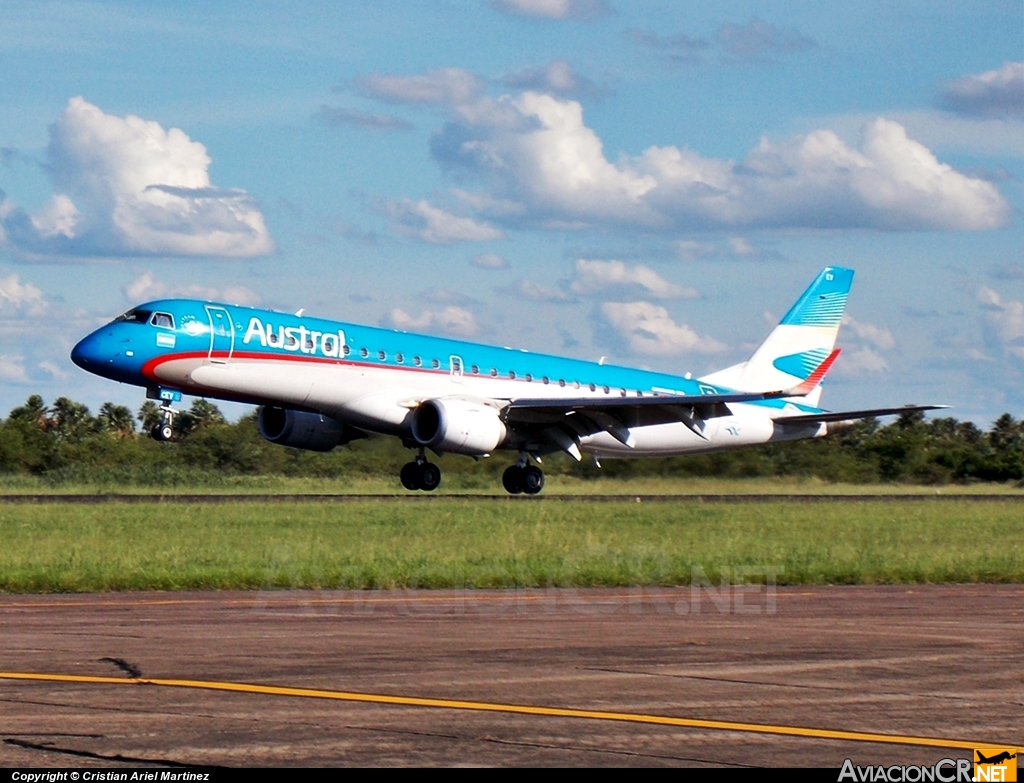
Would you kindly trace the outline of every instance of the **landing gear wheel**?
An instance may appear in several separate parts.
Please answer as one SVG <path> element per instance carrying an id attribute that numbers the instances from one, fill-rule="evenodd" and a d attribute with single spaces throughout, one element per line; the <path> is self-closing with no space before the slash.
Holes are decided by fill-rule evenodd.
<path id="1" fill-rule="evenodd" d="M 404 488 L 411 491 L 419 489 L 418 476 L 418 465 L 414 462 L 409 462 L 404 465 L 401 470 L 400 475 L 401 482 Z"/>
<path id="2" fill-rule="evenodd" d="M 438 487 L 441 481 L 441 472 L 438 466 L 427 462 L 418 465 L 418 480 L 419 488 L 425 491 L 433 491 Z"/>
<path id="3" fill-rule="evenodd" d="M 171 425 L 167 424 L 158 424 L 153 427 L 151 431 L 151 435 L 154 440 L 161 441 L 170 441 L 173 436 L 173 431 Z"/>
<path id="4" fill-rule="evenodd" d="M 534 495 L 540 492 L 544 485 L 544 475 L 541 469 L 535 466 L 531 465 L 522 470 L 522 485 L 523 491 L 527 494 Z"/>
<path id="5" fill-rule="evenodd" d="M 512 465 L 505 470 L 502 477 L 502 484 L 506 491 L 511 494 L 518 494 L 524 491 L 524 482 L 523 469 L 516 465 Z"/>

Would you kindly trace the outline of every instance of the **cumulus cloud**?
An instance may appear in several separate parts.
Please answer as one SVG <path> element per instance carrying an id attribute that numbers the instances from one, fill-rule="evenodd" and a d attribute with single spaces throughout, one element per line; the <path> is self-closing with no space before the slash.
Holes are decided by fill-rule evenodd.
<path id="1" fill-rule="evenodd" d="M 549 287 L 529 280 L 522 280 L 512 286 L 500 291 L 511 293 L 520 298 L 535 301 L 554 303 L 566 303 L 574 301 L 573 297 L 560 288 Z"/>
<path id="2" fill-rule="evenodd" d="M 219 288 L 201 286 L 196 284 L 180 285 L 169 285 L 156 279 L 152 272 L 146 272 L 125 286 L 121 291 L 128 302 L 134 304 L 150 300 L 178 297 L 224 302 L 242 305 L 258 305 L 261 301 L 260 296 L 245 286 L 237 285 Z"/>
<path id="3" fill-rule="evenodd" d="M 514 89 L 531 90 L 569 96 L 602 97 L 607 96 L 612 91 L 607 87 L 602 87 L 576 72 L 569 63 L 563 60 L 558 60 L 538 68 L 531 68 L 506 75 L 502 79 L 502 83 Z"/>
<path id="4" fill-rule="evenodd" d="M 29 381 L 24 365 L 24 358 L 19 355 L 0 355 L 0 380 L 16 383 L 25 383 Z"/>
<path id="5" fill-rule="evenodd" d="M 994 290 L 983 286 L 977 291 L 976 300 L 983 312 L 985 340 L 995 353 L 1000 353 L 1020 359 L 1024 359 L 1024 302 L 1004 299 Z"/>
<path id="6" fill-rule="evenodd" d="M 501 256 L 493 253 L 489 253 L 479 255 L 473 258 L 471 263 L 478 268 L 495 270 L 508 268 L 509 264 L 507 260 Z"/>
<path id="7" fill-rule="evenodd" d="M 701 337 L 687 325 L 675 323 L 665 308 L 645 301 L 630 302 L 608 302 L 601 305 L 598 311 L 599 318 L 612 330 L 601 335 L 606 342 L 623 347 L 631 353 L 652 356 L 675 356 L 693 353 L 717 353 L 725 350 L 725 346 L 710 337 Z"/>
<path id="8" fill-rule="evenodd" d="M 666 230 L 753 227 L 864 228 L 891 230 L 983 230 L 1004 225 L 1011 209 L 994 184 L 964 174 L 937 160 L 928 148 L 908 137 L 901 124 L 879 118 L 865 125 L 859 150 L 849 147 L 831 130 L 819 130 L 778 144 L 765 139 L 741 161 L 705 158 L 690 150 L 673 146 L 648 148 L 639 156 L 621 155 L 615 163 L 606 158 L 600 137 L 585 124 L 580 103 L 530 91 L 515 97 L 505 97 L 473 112 L 461 111 L 459 121 L 448 123 L 432 140 L 433 155 L 447 168 L 482 179 L 488 190 L 475 202 L 483 216 L 562 229 L 597 225 Z"/>
<path id="9" fill-rule="evenodd" d="M 426 311 L 415 317 L 398 308 L 393 309 L 382 321 L 383 325 L 406 331 L 426 331 L 467 338 L 476 336 L 480 331 L 472 312 L 456 306 L 450 306 L 441 311 Z"/>
<path id="10" fill-rule="evenodd" d="M 848 314 L 843 314 L 842 325 L 845 329 L 847 335 L 851 332 L 859 339 L 881 350 L 891 350 L 896 347 L 896 340 L 888 329 L 869 323 L 857 320 Z"/>
<path id="11" fill-rule="evenodd" d="M 717 38 L 719 44 L 726 53 L 739 58 L 751 60 L 761 59 L 770 54 L 802 51 L 816 46 L 815 42 L 792 28 L 780 28 L 755 17 L 745 25 L 738 25 L 727 23 L 720 28 Z"/>
<path id="12" fill-rule="evenodd" d="M 870 323 L 857 320 L 847 313 L 843 315 L 840 342 L 843 352 L 836 366 L 834 374 L 841 377 L 855 377 L 865 374 L 881 373 L 890 369 L 884 353 L 896 349 L 896 341 L 889 329 Z"/>
<path id="13" fill-rule="evenodd" d="M 403 199 L 399 201 L 388 202 L 385 206 L 385 212 L 390 216 L 393 229 L 402 234 L 436 244 L 446 244 L 458 241 L 486 241 L 498 239 L 504 236 L 502 231 L 486 223 L 479 222 L 469 217 L 458 216 L 432 205 L 426 200 L 413 201 L 409 199 Z"/>
<path id="14" fill-rule="evenodd" d="M 0 314 L 7 315 L 17 315 L 39 316 L 47 310 L 47 304 L 43 296 L 42 291 L 30 283 L 21 283 L 17 274 L 13 274 L 5 278 L 0 278 Z"/>
<path id="15" fill-rule="evenodd" d="M 763 249 L 756 246 L 747 239 L 739 236 L 727 237 L 722 243 L 705 241 L 689 240 L 681 240 L 676 243 L 676 254 L 680 260 L 688 262 L 705 259 L 753 260 L 778 257 L 777 251 Z"/>
<path id="16" fill-rule="evenodd" d="M 571 18 L 583 20 L 591 20 L 609 14 L 610 10 L 603 0 L 492 0 L 491 6 L 502 13 L 513 15 L 551 19 L 564 19 Z"/>
<path id="17" fill-rule="evenodd" d="M 479 76 L 460 68 L 445 68 L 419 75 L 373 74 L 360 77 L 355 81 L 356 87 L 362 94 L 392 103 L 403 103 L 449 105 L 461 105 L 471 103 L 483 94 L 486 85 Z"/>
<path id="18" fill-rule="evenodd" d="M 152 255 L 251 257 L 270 253 L 274 246 L 259 209 L 244 190 L 214 188 L 208 171 L 211 160 L 203 144 L 193 141 L 181 129 L 166 130 L 157 123 L 132 115 L 122 118 L 103 113 L 99 108 L 78 97 L 72 99 L 50 130 L 46 168 L 55 186 L 52 198 L 34 215 L 9 205 L 0 219 L 8 242 L 24 253 L 41 256 Z"/>
<path id="19" fill-rule="evenodd" d="M 942 90 L 940 99 L 943 106 L 963 114 L 993 117 L 1024 117 L 1024 62 L 1007 62 L 1001 68 L 978 74 L 963 76 L 945 83 Z"/>
<path id="20" fill-rule="evenodd" d="M 625 290 L 638 288 L 648 295 L 660 299 L 686 299 L 699 297 L 699 292 L 691 287 L 677 285 L 666 280 L 653 270 L 643 264 L 627 265 L 623 261 L 613 260 L 608 261 L 579 259 L 575 262 L 574 277 L 570 286 L 573 292 L 582 295 L 592 295 L 611 288 Z"/>
<path id="21" fill-rule="evenodd" d="M 354 109 L 342 107 L 332 107 L 323 104 L 314 115 L 314 120 L 329 127 L 350 126 L 368 130 L 398 130 L 403 131 L 413 129 L 412 124 L 392 115 L 362 112 Z"/>

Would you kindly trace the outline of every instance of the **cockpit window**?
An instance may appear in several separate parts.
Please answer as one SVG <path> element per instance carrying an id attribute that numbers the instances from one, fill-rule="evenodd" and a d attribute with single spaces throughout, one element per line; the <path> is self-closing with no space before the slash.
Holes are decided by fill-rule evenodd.
<path id="1" fill-rule="evenodd" d="M 114 322 L 147 323 L 152 313 L 152 311 L 137 309 L 133 309 L 117 317 Z"/>
<path id="2" fill-rule="evenodd" d="M 173 329 L 174 327 L 174 323 L 173 316 L 169 314 L 157 312 L 152 315 L 151 324 L 155 326 Z"/>

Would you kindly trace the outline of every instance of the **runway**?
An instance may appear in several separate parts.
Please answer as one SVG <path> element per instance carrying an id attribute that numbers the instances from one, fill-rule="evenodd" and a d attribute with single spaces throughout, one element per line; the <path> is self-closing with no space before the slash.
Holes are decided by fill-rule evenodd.
<path id="1" fill-rule="evenodd" d="M 857 764 L 933 764 L 943 757 L 969 757 L 969 748 L 1024 745 L 1024 585 L 968 586 L 575 590 L 154 593 L 3 597 L 0 601 L 0 765 L 377 765 L 382 764 L 839 766 L 847 756 Z"/>

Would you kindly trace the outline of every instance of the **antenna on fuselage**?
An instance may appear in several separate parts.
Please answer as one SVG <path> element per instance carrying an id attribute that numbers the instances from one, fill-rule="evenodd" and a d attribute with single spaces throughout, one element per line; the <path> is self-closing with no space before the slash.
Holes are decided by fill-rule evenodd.
<path id="1" fill-rule="evenodd" d="M 296 317 L 300 317 L 304 314 L 305 308 L 300 308 L 295 314 Z"/>

